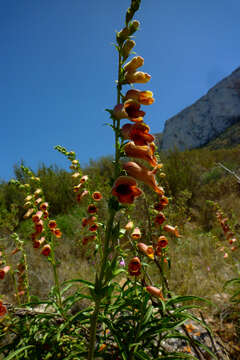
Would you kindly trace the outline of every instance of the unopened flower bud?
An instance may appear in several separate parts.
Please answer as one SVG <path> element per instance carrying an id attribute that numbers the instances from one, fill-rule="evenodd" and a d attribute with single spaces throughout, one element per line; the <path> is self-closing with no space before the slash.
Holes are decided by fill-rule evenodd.
<path id="1" fill-rule="evenodd" d="M 137 56 L 133 58 L 124 66 L 124 70 L 127 72 L 135 72 L 137 68 L 141 67 L 142 65 L 143 67 L 144 62 L 144 58 L 140 56 Z"/>
<path id="2" fill-rule="evenodd" d="M 139 28 L 140 24 L 140 22 L 136 20 L 133 21 L 133 22 L 129 24 L 129 35 L 131 35 L 136 32 Z"/>
<path id="3" fill-rule="evenodd" d="M 156 297 L 158 297 L 163 300 L 164 300 L 163 295 L 160 289 L 157 288 L 153 286 L 147 286 L 146 289 L 150 294 Z"/>
<path id="4" fill-rule="evenodd" d="M 125 60 L 128 56 L 129 56 L 131 51 L 136 44 L 135 41 L 134 41 L 130 39 L 126 40 L 126 41 L 122 49 L 122 55 Z"/>
<path id="5" fill-rule="evenodd" d="M 128 27 L 126 27 L 124 28 L 118 32 L 116 38 L 117 36 L 117 40 L 119 44 L 122 44 L 128 37 L 130 32 Z"/>

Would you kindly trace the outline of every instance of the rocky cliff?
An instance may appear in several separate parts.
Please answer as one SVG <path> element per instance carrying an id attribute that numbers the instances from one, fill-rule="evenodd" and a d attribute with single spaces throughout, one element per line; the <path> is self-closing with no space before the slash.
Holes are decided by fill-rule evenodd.
<path id="1" fill-rule="evenodd" d="M 230 126 L 240 121 L 240 66 L 229 76 L 225 78 L 208 91 L 206 95 L 202 97 L 192 105 L 188 107 L 173 117 L 166 121 L 161 141 L 161 150 L 167 150 L 176 147 L 181 150 L 194 148 L 202 146 L 215 138 Z"/>

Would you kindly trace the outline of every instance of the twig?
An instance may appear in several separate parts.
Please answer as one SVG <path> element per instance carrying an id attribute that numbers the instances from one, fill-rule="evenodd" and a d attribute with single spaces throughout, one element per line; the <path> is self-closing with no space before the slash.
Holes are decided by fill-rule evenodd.
<path id="1" fill-rule="evenodd" d="M 238 183 L 240 184 L 240 178 L 236 173 L 229 169 L 225 166 L 219 162 L 220 163 L 215 163 L 226 171 L 228 172 L 236 178 Z"/>

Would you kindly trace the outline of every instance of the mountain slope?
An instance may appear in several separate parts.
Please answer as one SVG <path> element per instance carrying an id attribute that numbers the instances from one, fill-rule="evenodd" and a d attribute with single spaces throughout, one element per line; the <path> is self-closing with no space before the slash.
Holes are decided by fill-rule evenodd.
<path id="1" fill-rule="evenodd" d="M 222 133 L 228 128 L 236 123 L 240 121 L 240 66 L 232 74 L 225 78 L 208 91 L 206 95 L 202 97 L 192 105 L 188 107 L 173 117 L 166 121 L 162 137 L 161 146 L 161 150 L 167 150 L 176 147 L 180 150 L 195 148 L 203 146 Z"/>

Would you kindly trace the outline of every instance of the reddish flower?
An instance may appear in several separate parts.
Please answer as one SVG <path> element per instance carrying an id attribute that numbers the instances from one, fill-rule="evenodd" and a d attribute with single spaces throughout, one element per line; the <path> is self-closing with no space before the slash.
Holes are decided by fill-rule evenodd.
<path id="1" fill-rule="evenodd" d="M 102 199 L 102 195 L 99 191 L 95 191 L 92 195 L 92 198 L 96 201 L 100 201 Z"/>
<path id="2" fill-rule="evenodd" d="M 142 146 L 147 145 L 152 142 L 154 141 L 154 136 L 148 133 L 150 129 L 149 126 L 142 122 L 138 122 L 140 123 L 130 124 L 126 124 L 122 127 L 121 131 L 124 139 L 129 139 L 133 141 L 135 145 L 139 145 Z"/>
<path id="3" fill-rule="evenodd" d="M 131 238 L 135 240 L 142 238 L 141 237 L 141 232 L 139 228 L 137 227 L 136 227 L 131 234 Z"/>
<path id="4" fill-rule="evenodd" d="M 137 246 L 139 250 L 140 251 L 144 254 L 148 256 L 149 258 L 154 259 L 154 251 L 152 246 L 149 246 L 143 243 L 138 243 Z"/>
<path id="5" fill-rule="evenodd" d="M 40 205 L 40 209 L 43 211 L 46 211 L 48 207 L 48 204 L 49 203 L 45 202 Z"/>
<path id="6" fill-rule="evenodd" d="M 97 219 L 95 216 L 91 216 L 87 218 L 83 218 L 82 221 L 82 226 L 85 227 L 88 225 L 90 225 L 94 223 Z"/>
<path id="7" fill-rule="evenodd" d="M 131 177 L 127 176 L 121 176 L 116 179 L 116 180 L 113 186 L 112 191 L 112 195 L 116 196 L 117 197 L 119 202 L 121 203 L 132 204 L 134 201 L 134 199 L 142 194 L 142 192 L 137 186 L 135 179 Z"/>
<path id="8" fill-rule="evenodd" d="M 162 197 L 161 195 L 160 202 L 164 207 L 168 205 L 169 201 L 167 197 L 163 195 Z"/>
<path id="9" fill-rule="evenodd" d="M 140 104 L 134 100 L 130 99 L 124 102 L 124 108 L 127 114 L 127 116 L 131 121 L 136 122 L 142 122 L 143 118 L 143 117 L 145 114 L 145 112 L 141 110 L 140 109 Z"/>
<path id="10" fill-rule="evenodd" d="M 83 245 L 86 245 L 89 241 L 94 240 L 96 240 L 96 235 L 89 235 L 91 236 L 87 236 L 83 237 L 82 242 Z"/>
<path id="11" fill-rule="evenodd" d="M 98 225 L 95 223 L 94 223 L 89 227 L 89 231 L 94 232 L 96 232 L 98 228 Z"/>
<path id="12" fill-rule="evenodd" d="M 123 167 L 126 171 L 128 175 L 133 177 L 138 180 L 142 181 L 150 187 L 157 193 L 159 194 L 163 194 L 164 192 L 163 188 L 158 185 L 156 180 L 155 178 L 155 174 L 158 169 L 158 167 L 156 167 L 151 171 L 147 168 L 137 163 L 133 162 L 128 162 L 124 164 L 123 163 Z"/>
<path id="13" fill-rule="evenodd" d="M 84 183 L 88 180 L 88 176 L 86 175 L 85 175 L 81 177 L 80 182 L 80 183 Z"/>
<path id="14" fill-rule="evenodd" d="M 155 167 L 157 164 L 157 160 L 154 154 L 155 148 L 154 150 L 151 144 L 148 146 L 143 146 L 135 145 L 132 141 L 125 144 L 124 149 L 125 152 L 127 157 L 131 157 L 139 159 L 142 159 L 148 162 L 151 166 Z"/>
<path id="15" fill-rule="evenodd" d="M 125 225 L 125 229 L 128 231 L 132 229 L 134 224 L 132 223 L 134 222 L 130 221 Z"/>
<path id="16" fill-rule="evenodd" d="M 46 219 L 48 218 L 49 214 L 47 210 L 45 212 L 44 210 L 43 218 Z"/>
<path id="17" fill-rule="evenodd" d="M 181 237 L 181 235 L 179 233 L 177 226 L 174 227 L 169 225 L 165 225 L 163 228 L 163 231 L 164 229 L 167 233 L 168 232 L 177 237 Z"/>
<path id="18" fill-rule="evenodd" d="M 51 249 L 50 245 L 46 244 L 47 245 L 44 245 L 42 249 L 41 254 L 45 256 L 49 256 L 50 252 L 51 254 Z"/>
<path id="19" fill-rule="evenodd" d="M 160 236 L 158 239 L 158 241 L 157 246 L 163 248 L 164 248 L 168 245 L 168 241 L 166 237 L 164 236 Z"/>
<path id="20" fill-rule="evenodd" d="M 102 344 L 99 348 L 98 352 L 100 352 L 104 350 L 107 346 L 106 344 Z"/>
<path id="21" fill-rule="evenodd" d="M 5 266 L 1 269 L 0 270 L 0 279 L 4 279 L 4 278 L 6 274 L 10 270 L 10 266 Z"/>
<path id="22" fill-rule="evenodd" d="M 41 211 L 37 211 L 37 213 L 32 216 L 32 221 L 36 223 L 38 223 L 40 220 L 43 214 L 43 212 Z"/>
<path id="23" fill-rule="evenodd" d="M 161 203 L 160 201 L 159 203 L 155 203 L 154 205 L 154 209 L 157 211 L 159 211 L 163 210 L 164 207 Z"/>
<path id="24" fill-rule="evenodd" d="M 118 104 L 114 107 L 113 112 L 113 114 L 114 118 L 115 118 L 119 120 L 123 119 L 127 119 L 128 117 L 128 115 L 125 109 L 124 104 Z"/>
<path id="25" fill-rule="evenodd" d="M 157 246 L 155 252 L 157 256 L 161 257 L 162 255 L 162 247 L 161 246 Z"/>
<path id="26" fill-rule="evenodd" d="M 233 243 L 237 241 L 237 239 L 235 238 L 230 238 L 228 241 L 231 246 Z"/>
<path id="27" fill-rule="evenodd" d="M 50 220 L 48 224 L 48 227 L 52 230 L 56 228 L 57 226 L 57 224 L 55 220 Z"/>
<path id="28" fill-rule="evenodd" d="M 42 202 L 42 198 L 39 198 L 35 200 L 35 205 L 37 206 Z"/>
<path id="29" fill-rule="evenodd" d="M 165 215 L 161 212 L 155 217 L 154 221 L 156 226 L 157 225 L 162 225 L 163 223 L 166 219 Z"/>
<path id="30" fill-rule="evenodd" d="M 97 209 L 98 210 L 96 206 L 97 205 L 91 204 L 88 206 L 87 212 L 90 214 L 93 214 L 97 213 Z"/>
<path id="31" fill-rule="evenodd" d="M 81 192 L 82 193 L 77 194 L 77 201 L 80 202 L 83 198 L 89 194 L 89 191 L 85 190 Z"/>
<path id="32" fill-rule="evenodd" d="M 82 227 L 86 227 L 88 224 L 88 219 L 86 217 L 82 219 Z"/>
<path id="33" fill-rule="evenodd" d="M 73 187 L 73 190 L 74 192 L 78 192 L 82 186 L 82 183 L 79 184 Z"/>
<path id="34" fill-rule="evenodd" d="M 140 275 L 141 271 L 141 263 L 139 258 L 138 257 L 134 257 L 129 263 L 128 268 L 129 274 L 135 276 L 136 276 Z"/>
<path id="35" fill-rule="evenodd" d="M 84 245 L 86 245 L 88 243 L 89 239 L 89 237 L 85 236 L 84 238 L 83 236 L 82 243 Z"/>
<path id="36" fill-rule="evenodd" d="M 34 240 L 33 244 L 33 248 L 40 248 L 43 243 L 44 243 L 45 239 L 45 237 L 41 237 L 40 239 Z"/>
<path id="37" fill-rule="evenodd" d="M 57 238 L 61 238 L 62 237 L 62 233 L 60 229 L 59 228 L 55 228 L 54 230 L 54 234 Z"/>
<path id="38" fill-rule="evenodd" d="M 164 300 L 163 295 L 160 289 L 157 288 L 153 286 L 147 286 L 146 289 L 150 294 L 161 299 L 162 300 Z"/>
<path id="39" fill-rule="evenodd" d="M 32 233 L 31 236 L 32 241 L 33 241 L 37 238 L 39 234 L 35 232 L 36 233 Z"/>
<path id="40" fill-rule="evenodd" d="M 43 222 L 41 219 L 39 222 L 35 223 L 35 227 L 36 233 L 42 233 L 43 229 Z"/>
<path id="41" fill-rule="evenodd" d="M 0 317 L 4 316 L 7 312 L 7 308 L 3 305 L 2 301 L 0 301 Z"/>

